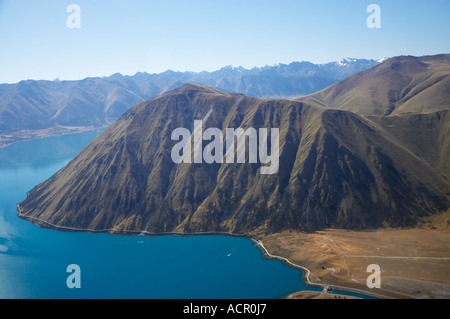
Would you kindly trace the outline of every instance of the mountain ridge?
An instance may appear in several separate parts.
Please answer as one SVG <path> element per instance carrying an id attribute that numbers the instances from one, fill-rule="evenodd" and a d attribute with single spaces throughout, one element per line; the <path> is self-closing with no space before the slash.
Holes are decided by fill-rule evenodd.
<path id="1" fill-rule="evenodd" d="M 352 111 L 360 114 L 384 116 L 406 113 L 424 113 L 445 110 L 450 108 L 450 54 L 441 54 L 439 55 L 419 57 L 405 56 L 394 57 L 386 60 L 376 66 L 342 80 L 320 91 L 297 100 L 324 106 Z"/>
<path id="2" fill-rule="evenodd" d="M 19 205 L 19 217 L 27 219 L 43 227 L 67 227 L 96 230 L 109 229 L 113 232 L 181 233 L 226 232 L 238 234 L 269 233 L 286 230 L 313 231 L 328 228 L 361 229 L 376 229 L 382 227 L 413 227 L 429 216 L 449 209 L 450 189 L 448 178 L 439 169 L 424 162 L 417 153 L 421 148 L 412 149 L 393 137 L 393 132 L 382 129 L 385 118 L 377 121 L 346 110 L 332 109 L 291 100 L 260 99 L 193 84 L 189 84 L 149 100 L 139 103 L 125 113 L 95 139 L 67 165 L 48 180 L 36 186 Z M 169 135 L 176 127 L 185 127 L 192 132 L 194 120 L 203 118 L 211 109 L 210 115 L 204 123 L 205 127 L 217 127 L 223 131 L 228 127 L 280 127 L 280 169 L 276 175 L 260 175 L 258 163 L 223 164 L 172 163 L 170 151 L 174 144 Z M 448 125 L 448 117 L 442 114 L 429 120 L 442 122 Z M 406 126 L 404 136 L 410 135 L 415 126 Z M 434 133 L 424 133 L 435 139 Z"/>

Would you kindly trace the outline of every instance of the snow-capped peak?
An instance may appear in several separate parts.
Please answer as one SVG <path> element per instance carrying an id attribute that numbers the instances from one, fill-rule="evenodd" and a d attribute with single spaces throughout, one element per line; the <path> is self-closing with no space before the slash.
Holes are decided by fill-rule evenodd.
<path id="1" fill-rule="evenodd" d="M 351 63 L 357 62 L 357 59 L 353 58 L 347 58 L 349 57 L 345 58 L 344 58 L 337 62 L 338 65 L 343 66 L 349 65 Z"/>

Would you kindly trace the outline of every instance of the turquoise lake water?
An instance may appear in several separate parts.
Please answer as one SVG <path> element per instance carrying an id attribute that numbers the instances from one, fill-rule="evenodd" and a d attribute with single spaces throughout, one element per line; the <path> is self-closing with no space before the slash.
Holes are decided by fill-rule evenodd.
<path id="1" fill-rule="evenodd" d="M 249 239 L 224 236 L 194 236 L 190 237 L 168 236 L 151 237 L 67 232 L 43 229 L 17 217 L 16 204 L 25 199 L 27 191 L 51 176 L 67 163 L 101 131 L 83 133 L 24 141 L 0 150 L 0 298 L 178 298 L 239 298 L 278 298 L 299 290 L 321 290 L 307 286 L 303 283 L 301 270 L 290 267 L 278 260 L 265 259 L 260 249 Z M 71 264 L 78 264 L 81 270 L 81 288 L 68 289 L 66 282 L 69 275 L 66 267 Z"/>

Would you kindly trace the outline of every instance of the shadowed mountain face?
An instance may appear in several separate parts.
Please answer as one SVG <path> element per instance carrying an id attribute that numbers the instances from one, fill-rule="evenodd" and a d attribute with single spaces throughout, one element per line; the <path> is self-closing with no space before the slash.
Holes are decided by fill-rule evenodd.
<path id="1" fill-rule="evenodd" d="M 223 231 L 241 234 L 251 234 L 257 232 L 273 232 L 290 229 L 311 231 L 328 227 L 355 229 L 377 228 L 386 226 L 407 227 L 417 225 L 424 217 L 449 209 L 450 185 L 448 179 L 448 110 L 426 115 L 399 115 L 395 117 L 364 117 L 352 112 L 311 105 L 299 101 L 260 99 L 232 93 L 226 93 L 207 87 L 189 84 L 148 101 L 137 104 L 103 132 L 67 165 L 53 176 L 30 191 L 26 200 L 19 204 L 19 216 L 43 227 L 61 227 L 72 230 L 172 232 L 190 233 Z M 225 136 L 226 128 L 279 128 L 279 170 L 276 174 L 264 175 L 260 173 L 261 163 L 249 163 L 247 153 L 245 163 L 173 163 L 170 152 L 178 141 L 172 140 L 171 135 L 176 128 L 186 128 L 193 133 L 194 120 L 203 119 L 203 131 L 209 128 L 218 128 Z M 432 129 L 416 131 L 421 128 L 428 127 Z"/>
<path id="2" fill-rule="evenodd" d="M 364 115 L 371 115 L 384 116 L 411 113 L 427 113 L 450 109 L 450 54 L 439 55 L 420 57 L 402 56 L 389 59 L 374 67 L 345 79 L 321 91 L 299 99 L 301 101 L 338 109 L 347 110 Z"/>

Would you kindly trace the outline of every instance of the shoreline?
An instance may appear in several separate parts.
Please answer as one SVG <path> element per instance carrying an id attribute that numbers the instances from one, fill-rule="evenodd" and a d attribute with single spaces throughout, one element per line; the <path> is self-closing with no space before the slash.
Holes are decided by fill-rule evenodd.
<path id="1" fill-rule="evenodd" d="M 88 132 L 100 129 L 104 129 L 109 125 L 98 126 L 100 127 L 90 126 L 65 126 L 58 125 L 44 129 L 30 130 L 25 130 L 25 129 L 12 132 L 6 132 L 0 133 L 0 149 L 2 149 L 12 145 L 24 141 L 52 137 L 75 134 Z"/>
<path id="2" fill-rule="evenodd" d="M 378 298 L 379 299 L 389 299 L 392 297 L 380 294 L 368 292 L 364 290 L 348 287 L 322 283 L 314 283 L 310 281 L 310 277 L 311 271 L 304 266 L 299 265 L 292 262 L 288 259 L 284 257 L 271 254 L 267 250 L 261 240 L 249 235 L 224 232 L 203 232 L 189 233 L 173 232 L 153 233 L 146 231 L 131 231 L 108 229 L 95 230 L 93 229 L 85 229 L 62 226 L 55 225 L 39 218 L 28 216 L 22 214 L 19 204 L 15 205 L 19 213 L 16 215 L 20 218 L 28 221 L 39 227 L 61 231 L 77 232 L 100 233 L 115 235 L 142 236 L 152 237 L 167 236 L 177 236 L 184 237 L 212 235 L 219 236 L 225 236 L 242 238 L 246 238 L 250 240 L 262 251 L 264 258 L 281 260 L 285 265 L 302 270 L 302 280 L 307 286 L 311 287 L 322 288 L 322 292 L 334 290 Z M 287 299 L 291 296 L 302 291 L 298 291 L 279 298 L 280 299 Z M 47 225 L 51 227 L 45 227 L 34 222 L 31 220 L 34 220 Z M 332 293 L 335 295 L 339 295 L 339 293 Z"/>
<path id="3" fill-rule="evenodd" d="M 374 297 L 380 299 L 389 299 L 389 297 L 384 295 L 373 293 L 367 292 L 364 290 L 348 287 L 329 284 L 323 283 L 324 284 L 311 282 L 309 277 L 311 273 L 309 269 L 304 266 L 299 265 L 292 262 L 288 259 L 284 257 L 270 254 L 264 246 L 261 240 L 251 238 L 256 244 L 256 246 L 259 246 L 263 253 L 266 258 L 277 259 L 282 261 L 289 266 L 303 270 L 303 280 L 307 286 L 323 288 L 323 291 L 329 291 L 336 290 L 344 292 L 354 293 L 367 296 Z M 295 292 L 288 295 L 283 298 L 287 298 L 299 292 Z M 338 295 L 340 293 L 332 293 Z"/>

